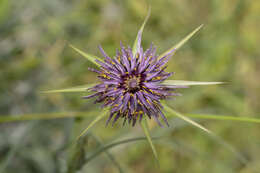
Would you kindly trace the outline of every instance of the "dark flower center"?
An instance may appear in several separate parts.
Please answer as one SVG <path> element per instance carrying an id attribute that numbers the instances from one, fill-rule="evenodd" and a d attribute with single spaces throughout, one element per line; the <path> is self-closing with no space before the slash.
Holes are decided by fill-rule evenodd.
<path id="1" fill-rule="evenodd" d="M 129 76 L 129 77 L 125 79 L 125 86 L 128 91 L 133 92 L 137 91 L 140 87 L 140 78 L 135 76 Z"/>
<path id="2" fill-rule="evenodd" d="M 138 81 L 137 80 L 133 78 L 134 79 L 130 79 L 128 83 L 128 85 L 130 89 L 133 88 L 133 89 L 138 87 Z"/>

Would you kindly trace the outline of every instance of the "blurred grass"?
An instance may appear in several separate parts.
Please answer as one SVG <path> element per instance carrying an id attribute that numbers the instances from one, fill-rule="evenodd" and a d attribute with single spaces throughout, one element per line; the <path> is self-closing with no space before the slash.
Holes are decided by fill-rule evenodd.
<path id="1" fill-rule="evenodd" d="M 96 81 L 95 75 L 87 70 L 89 66 L 96 67 L 83 58 L 68 46 L 67 42 L 71 43 L 80 49 L 94 55 L 100 56 L 97 47 L 100 43 L 109 55 L 113 55 L 121 40 L 125 43 L 132 45 L 137 32 L 145 17 L 148 4 L 152 7 L 151 16 L 146 25 L 143 35 L 143 44 L 145 48 L 153 41 L 158 47 L 159 54 L 166 51 L 193 29 L 204 22 L 204 27 L 174 55 L 169 64 L 168 70 L 177 72 L 171 79 L 178 80 L 207 81 L 226 81 L 229 85 L 219 86 L 198 86 L 180 90 L 183 96 L 167 102 L 172 105 L 180 112 L 192 114 L 212 114 L 235 115 L 239 118 L 246 117 L 259 118 L 260 109 L 259 56 L 260 34 L 259 36 L 260 5 L 259 1 L 205 0 L 198 1 L 178 0 L 167 1 L 147 0 L 84 0 L 72 1 L 50 0 L 41 1 L 25 0 L 16 1 L 0 0 L 0 115 L 33 114 L 37 112 L 75 112 L 93 110 L 99 106 L 81 99 L 84 93 L 53 94 L 43 95 L 37 91 L 81 85 Z M 200 120 L 201 124 L 212 131 L 230 144 L 248 160 L 246 164 L 240 162 L 234 155 L 223 148 L 220 144 L 213 141 L 191 126 L 176 120 L 170 123 L 171 129 L 155 127 L 150 133 L 162 133 L 168 137 L 155 143 L 161 165 L 159 169 L 153 162 L 152 152 L 147 143 L 133 143 L 118 147 L 110 151 L 120 163 L 127 168 L 127 172 L 208 172 L 249 173 L 259 171 L 260 158 L 259 125 L 224 121 Z M 37 127 L 29 133 L 5 169 L 5 173 L 19 172 L 23 173 L 48 172 L 62 172 L 66 171 L 67 149 L 62 149 L 69 141 L 74 139 L 89 123 L 91 119 L 76 118 L 74 121 L 69 119 L 38 122 Z M 28 123 L 24 122 L 17 124 L 0 124 L 0 165 L 4 163 L 9 153 L 23 135 L 22 129 L 27 129 Z M 104 121 L 100 121 L 92 131 L 106 143 L 119 138 L 139 136 L 142 131 L 139 127 L 132 128 L 126 127 L 122 128 L 120 124 L 105 128 Z M 117 168 L 103 154 L 83 168 L 82 172 L 116 172 Z M 89 140 L 88 149 L 93 152 L 98 145 L 94 140 Z"/>

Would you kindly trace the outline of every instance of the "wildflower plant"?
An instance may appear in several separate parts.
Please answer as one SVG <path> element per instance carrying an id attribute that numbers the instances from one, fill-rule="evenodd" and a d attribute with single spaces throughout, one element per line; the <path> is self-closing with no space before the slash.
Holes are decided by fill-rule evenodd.
<path id="1" fill-rule="evenodd" d="M 139 30 L 133 46 L 125 46 L 120 42 L 120 50 L 117 50 L 115 56 L 109 56 L 100 45 L 99 48 L 103 56 L 103 59 L 98 57 L 84 52 L 72 45 L 69 46 L 85 58 L 97 66 L 97 68 L 89 68 L 89 70 L 97 74 L 97 78 L 99 79 L 99 83 L 90 84 L 63 89 L 45 91 L 48 93 L 71 92 L 93 92 L 82 98 L 87 99 L 94 97 L 96 98 L 95 103 L 102 103 L 101 107 L 105 110 L 101 114 L 96 116 L 96 117 L 78 137 L 79 138 L 84 134 L 99 121 L 105 117 L 107 117 L 106 126 L 112 121 L 112 125 L 120 119 L 123 119 L 123 124 L 127 123 L 133 126 L 139 121 L 146 137 L 152 149 L 154 155 L 157 160 L 157 153 L 152 141 L 148 126 L 147 119 L 154 119 L 160 127 L 164 126 L 161 122 L 162 119 L 166 125 L 170 126 L 167 120 L 167 116 L 176 116 L 208 133 L 212 133 L 212 132 L 189 118 L 176 111 L 166 104 L 166 99 L 181 95 L 175 91 L 179 88 L 186 88 L 193 85 L 209 85 L 222 84 L 222 82 L 205 82 L 178 80 L 169 80 L 167 79 L 175 73 L 167 71 L 167 63 L 179 48 L 185 43 L 197 32 L 201 29 L 203 25 L 201 25 L 194 30 L 178 43 L 163 53 L 159 55 L 156 53 L 156 49 L 152 43 L 148 49 L 144 49 L 141 44 L 143 31 L 150 14 L 150 8 L 148 14 Z M 232 117 L 220 116 L 216 117 L 212 116 L 199 116 L 196 118 L 223 119 L 252 122 L 260 122 L 259 120 L 253 119 L 245 119 Z M 167 112 L 166 116 L 163 112 Z"/>
<path id="2" fill-rule="evenodd" d="M 205 86 L 193 88 L 202 91 L 206 90 L 207 96 L 191 91 L 193 85 L 210 85 L 221 84 L 221 82 L 206 82 L 175 80 L 180 74 L 174 74 L 178 71 L 170 65 L 185 57 L 178 55 L 180 48 L 203 29 L 203 25 L 189 27 L 192 31 L 179 40 L 172 38 L 173 46 L 165 47 L 152 40 L 154 44 L 144 44 L 143 38 L 147 36 L 145 30 L 149 20 L 150 10 L 140 28 L 131 29 L 131 35 L 137 33 L 130 43 L 122 40 L 116 44 L 117 49 L 109 51 L 105 48 L 111 46 L 100 43 L 98 55 L 94 56 L 77 48 L 84 45 L 68 45 L 74 52 L 64 51 L 65 42 L 57 38 L 65 35 L 79 41 L 83 39 L 76 36 L 93 31 L 93 27 L 84 28 L 80 27 L 101 21 L 101 26 L 109 26 L 108 30 L 100 30 L 91 34 L 92 40 L 108 33 L 117 26 L 118 22 L 133 26 L 133 21 L 122 20 L 122 12 L 129 10 L 135 13 L 144 12 L 143 4 L 132 1 L 125 3 L 93 1 L 75 1 L 77 4 L 54 1 L 22 5 L 23 1 L 13 3 L 7 0 L 1 0 L 0 4 L 2 8 L 0 17 L 1 33 L 0 63 L 1 67 L 0 79 L 1 83 L 0 130 L 0 173 L 19 171 L 19 173 L 40 172 L 70 173 L 83 172 L 164 172 L 204 170 L 212 169 L 230 172 L 259 172 L 259 153 L 257 139 L 260 120 L 256 115 L 259 114 L 257 89 L 260 84 L 257 79 L 258 71 L 256 58 L 249 58 L 257 55 L 257 23 L 254 19 L 257 12 L 250 2 L 239 1 L 232 4 L 232 10 L 222 12 L 222 8 L 231 5 L 227 0 L 216 3 L 204 4 L 197 16 L 187 16 L 194 21 L 201 21 L 201 15 L 205 14 L 212 19 L 207 30 L 201 32 L 211 37 L 205 48 L 189 50 L 188 54 L 201 53 L 207 57 L 203 63 L 197 63 L 200 73 L 195 76 L 200 80 L 213 78 L 211 74 L 218 70 L 214 75 L 230 81 L 228 86 L 215 87 Z M 185 3 L 172 4 L 167 1 L 150 1 L 157 6 L 154 18 L 160 19 L 159 23 L 170 22 L 163 26 L 173 23 L 174 16 L 166 16 L 169 10 L 180 7 L 187 13 L 191 7 Z M 61 84 L 75 82 L 74 75 L 85 77 L 91 75 L 91 80 L 87 79 L 79 86 L 57 89 Z M 76 96 L 67 107 L 68 97 L 62 97 L 61 93 L 70 93 L 65 96 Z M 177 102 L 182 103 L 183 113 L 176 111 Z M 49 20 L 50 15 L 42 15 L 42 10 L 46 11 L 46 6 L 53 17 Z M 37 20 L 44 21 L 48 26 L 48 32 L 42 32 L 47 28 Z M 68 69 L 74 74 L 65 76 L 64 68 Z M 81 101 L 87 108 L 77 109 Z M 161 167 L 157 167 L 151 161 L 161 162 Z M 69 56 L 85 58 L 68 60 Z M 62 26 L 67 26 L 62 33 L 58 32 Z M 105 42 L 111 42 L 111 37 L 107 37 Z M 131 18 L 137 14 L 126 14 Z M 207 11 L 214 7 L 214 13 Z M 160 27 L 153 31 L 160 33 Z M 85 65 L 81 71 L 76 68 Z M 49 89 L 50 82 L 55 88 Z M 66 59 L 59 60 L 61 54 Z M 54 40 L 52 46 L 47 42 Z M 179 69 L 184 70 L 189 67 L 185 66 Z M 217 114 L 225 111 L 226 115 Z M 206 44 L 198 44 L 198 48 Z M 242 13 L 243 20 L 239 20 Z M 65 67 L 59 67 L 65 63 Z M 28 19 L 28 9 L 30 14 Z"/>
<path id="3" fill-rule="evenodd" d="M 167 119 L 163 112 L 164 111 L 171 113 L 196 126 L 209 133 L 210 131 L 190 119 L 175 111 L 167 105 L 162 103 L 163 100 L 181 95 L 175 92 L 177 88 L 186 88 L 191 85 L 205 85 L 220 84 L 223 82 L 203 82 L 176 80 L 166 80 L 173 75 L 173 72 L 167 72 L 167 63 L 178 49 L 198 31 L 200 30 L 203 25 L 201 25 L 188 35 L 176 45 L 172 47 L 165 52 L 157 56 L 156 49 L 152 43 L 148 49 L 144 50 L 141 44 L 144 27 L 150 15 L 150 8 L 148 14 L 139 30 L 133 46 L 129 46 L 125 47 L 121 42 L 120 45 L 121 49 L 116 51 L 116 55 L 110 58 L 100 45 L 99 49 L 103 56 L 103 58 L 88 54 L 78 49 L 72 45 L 69 46 L 98 67 L 88 69 L 96 74 L 100 82 L 96 84 L 89 84 L 83 87 L 76 87 L 59 90 L 52 90 L 47 92 L 75 92 L 80 91 L 94 92 L 82 98 L 87 99 L 96 97 L 95 103 L 102 103 L 102 108 L 106 109 L 101 115 L 97 116 L 79 136 L 80 137 L 87 132 L 89 128 L 90 128 L 106 116 L 108 116 L 106 123 L 107 126 L 110 121 L 112 121 L 112 125 L 120 119 L 123 119 L 123 125 L 127 122 L 133 126 L 139 121 L 152 148 L 155 157 L 158 157 L 150 136 L 147 124 L 147 117 L 156 121 L 159 126 L 163 126 L 161 122 L 161 118 L 168 127 L 169 125 Z"/>
<path id="4" fill-rule="evenodd" d="M 139 121 L 150 144 L 156 157 L 157 155 L 153 145 L 151 139 L 145 118 L 153 119 L 157 122 L 159 126 L 163 126 L 160 121 L 161 118 L 168 127 L 169 125 L 167 119 L 163 112 L 164 110 L 171 113 L 208 132 L 210 131 L 188 118 L 175 111 L 160 101 L 173 97 L 181 95 L 175 92 L 177 88 L 186 88 L 191 85 L 205 85 L 220 84 L 223 82 L 203 82 L 176 80 L 166 80 L 175 73 L 173 72 L 167 72 L 167 63 L 178 49 L 198 31 L 200 30 L 203 25 L 201 25 L 188 35 L 181 41 L 179 43 L 160 55 L 157 55 L 156 49 L 152 43 L 148 49 L 144 50 L 141 44 L 144 27 L 150 15 L 150 9 L 138 33 L 133 46 L 129 46 L 125 47 L 121 42 L 120 45 L 121 49 L 116 51 L 116 55 L 110 58 L 100 45 L 99 48 L 104 58 L 102 58 L 86 53 L 71 45 L 69 46 L 88 60 L 97 66 L 97 68 L 89 68 L 89 70 L 96 73 L 100 82 L 97 84 L 89 84 L 79 87 L 75 87 L 64 89 L 47 91 L 48 93 L 59 92 L 76 92 L 89 91 L 95 92 L 82 98 L 87 99 L 96 97 L 95 103 L 102 103 L 102 108 L 106 109 L 101 115 L 97 116 L 83 132 L 78 136 L 80 137 L 97 122 L 107 116 L 106 126 L 112 119 L 112 126 L 118 119 L 123 118 L 123 125 L 127 122 L 133 126 Z"/>

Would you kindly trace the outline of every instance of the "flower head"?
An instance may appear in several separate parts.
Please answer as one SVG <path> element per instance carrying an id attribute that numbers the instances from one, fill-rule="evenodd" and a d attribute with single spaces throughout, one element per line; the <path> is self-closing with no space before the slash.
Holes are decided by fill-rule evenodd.
<path id="1" fill-rule="evenodd" d="M 89 89 L 96 93 L 83 97 L 86 98 L 97 97 L 95 103 L 103 102 L 102 107 L 110 107 L 110 114 L 106 124 L 108 124 L 112 119 L 112 125 L 120 118 L 124 118 L 123 125 L 127 122 L 134 126 L 138 120 L 141 122 L 144 116 L 155 119 L 158 124 L 162 126 L 159 119 L 162 118 L 165 123 L 169 126 L 167 120 L 162 111 L 163 107 L 160 101 L 180 94 L 173 92 L 177 88 L 183 88 L 187 86 L 164 84 L 162 83 L 174 73 L 172 72 L 166 72 L 167 65 L 166 65 L 175 50 L 181 46 L 185 41 L 175 47 L 170 49 L 161 55 L 159 57 L 156 53 L 156 48 L 152 45 L 147 49 L 145 51 L 141 45 L 142 33 L 150 14 L 150 7 L 148 13 L 137 35 L 133 48 L 127 47 L 120 43 L 121 50 L 117 50 L 115 57 L 109 57 L 102 48 L 100 45 L 99 48 L 105 60 L 96 59 L 95 62 L 101 69 L 88 68 L 90 70 L 97 73 L 100 80 L 100 83 Z M 187 36 L 191 38 L 191 35 Z"/>
<path id="2" fill-rule="evenodd" d="M 165 72 L 166 64 L 171 56 L 172 51 L 160 58 L 156 55 L 156 48 L 152 45 L 145 52 L 141 46 L 140 46 L 135 55 L 130 47 L 124 47 L 121 42 L 121 50 L 116 52 L 116 56 L 112 58 L 107 55 L 100 45 L 99 48 L 104 57 L 104 61 L 96 60 L 96 62 L 101 66 L 99 70 L 91 68 L 88 69 L 97 73 L 101 83 L 89 89 L 95 93 L 84 98 L 98 97 L 95 102 L 104 102 L 103 107 L 110 107 L 110 115 L 107 121 L 108 124 L 113 117 L 113 124 L 120 118 L 124 118 L 124 125 L 126 121 L 134 126 L 137 120 L 141 121 L 144 116 L 153 117 L 159 125 L 161 125 L 159 118 L 161 117 L 168 126 L 167 120 L 161 110 L 164 107 L 159 103 L 162 100 L 179 94 L 171 92 L 182 86 L 173 86 L 160 84 L 174 73 Z"/>

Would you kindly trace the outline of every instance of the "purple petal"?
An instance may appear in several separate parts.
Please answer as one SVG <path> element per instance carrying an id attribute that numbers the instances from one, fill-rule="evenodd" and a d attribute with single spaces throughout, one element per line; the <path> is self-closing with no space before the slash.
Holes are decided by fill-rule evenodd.
<path id="1" fill-rule="evenodd" d="M 96 93 L 86 96 L 81 97 L 84 99 L 87 99 L 100 95 L 100 93 Z"/>
<path id="2" fill-rule="evenodd" d="M 128 93 L 126 93 L 125 97 L 124 95 L 123 105 L 122 112 L 123 112 L 127 109 L 128 105 L 127 105 L 129 101 L 130 97 L 130 94 Z"/>
<path id="3" fill-rule="evenodd" d="M 114 124 L 120 116 L 120 112 L 119 114 L 118 112 L 114 119 L 112 123 L 112 127 Z"/>
<path id="4" fill-rule="evenodd" d="M 98 47 L 100 51 L 107 61 L 110 62 L 113 60 L 106 54 L 101 45 L 98 46 Z"/>
<path id="5" fill-rule="evenodd" d="M 163 119 L 166 125 L 169 127 L 169 123 L 168 123 L 167 119 L 161 111 L 160 109 L 159 112 L 159 113 Z"/>
<path id="6" fill-rule="evenodd" d="M 143 114 L 140 114 L 139 117 L 139 122 L 141 122 L 143 117 Z"/>
<path id="7" fill-rule="evenodd" d="M 107 126 L 114 114 L 115 113 L 110 113 L 110 115 L 106 122 L 106 126 Z"/>
<path id="8" fill-rule="evenodd" d="M 93 68 L 88 68 L 88 70 L 89 70 L 96 73 L 101 74 L 102 72 Z"/>
<path id="9" fill-rule="evenodd" d="M 157 116 L 158 115 L 153 115 L 154 118 L 157 123 L 160 127 L 164 127 L 163 126 L 160 122 Z"/>

